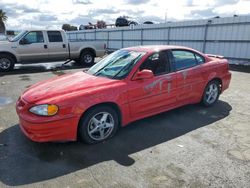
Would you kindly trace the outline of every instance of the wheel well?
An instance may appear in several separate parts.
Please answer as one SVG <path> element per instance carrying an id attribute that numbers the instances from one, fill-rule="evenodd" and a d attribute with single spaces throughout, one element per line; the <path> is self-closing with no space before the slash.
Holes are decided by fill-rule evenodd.
<path id="1" fill-rule="evenodd" d="M 94 56 L 95 57 L 96 57 L 96 53 L 94 49 L 92 48 L 86 48 L 82 49 L 80 54 L 81 54 L 87 51 L 92 53 Z"/>
<path id="2" fill-rule="evenodd" d="M 18 62 L 17 61 L 16 57 L 14 57 L 16 56 L 9 52 L 0 52 L 0 55 L 7 55 L 11 57 L 11 59 L 12 57 L 15 62 L 14 63 Z"/>
<path id="3" fill-rule="evenodd" d="M 79 118 L 78 127 L 79 129 L 79 125 L 82 117 L 84 117 L 87 112 L 94 108 L 101 106 L 108 106 L 112 108 L 117 112 L 118 112 L 118 116 L 119 126 L 121 127 L 122 118 L 121 111 L 119 107 L 116 103 L 112 102 L 103 102 L 105 103 L 100 103 L 92 106 L 90 107 L 82 114 L 80 120 Z M 77 131 L 77 135 L 79 133 L 78 129 Z"/>
<path id="4" fill-rule="evenodd" d="M 220 89 L 220 94 L 222 90 L 222 80 L 219 78 L 212 78 L 214 79 L 210 80 L 210 82 L 213 81 L 215 81 L 219 83 Z"/>

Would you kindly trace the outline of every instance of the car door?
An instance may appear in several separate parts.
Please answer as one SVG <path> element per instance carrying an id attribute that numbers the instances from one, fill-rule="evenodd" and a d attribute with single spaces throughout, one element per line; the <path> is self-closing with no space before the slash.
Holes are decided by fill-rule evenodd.
<path id="1" fill-rule="evenodd" d="M 180 49 L 176 49 L 171 51 L 171 56 L 172 62 L 174 65 L 176 73 L 176 86 L 178 91 L 177 96 L 177 102 L 179 103 L 186 104 L 196 102 L 199 98 L 201 94 L 201 90 L 203 85 L 203 80 L 201 68 L 200 64 L 202 64 L 205 60 L 203 57 L 195 52 L 187 50 Z"/>
<path id="2" fill-rule="evenodd" d="M 69 56 L 69 51 L 68 46 L 66 42 L 66 39 L 63 39 L 62 35 L 60 31 L 47 31 L 48 40 L 48 44 L 49 60 L 51 61 L 55 61 L 66 60 Z"/>
<path id="3" fill-rule="evenodd" d="M 141 65 L 138 71 L 144 70 L 145 69 L 150 70 L 154 73 L 154 77 L 149 79 L 139 80 L 131 80 L 130 85 L 128 92 L 129 102 L 131 117 L 141 117 L 145 116 L 149 114 L 154 114 L 163 110 L 164 109 L 166 110 L 174 105 L 175 105 L 176 99 L 175 94 L 176 96 L 176 83 L 175 73 L 171 71 L 170 65 L 168 60 L 168 56 L 166 51 L 162 51 L 164 52 L 159 52 L 155 53 L 147 58 Z"/>
<path id="4" fill-rule="evenodd" d="M 24 63 L 29 63 L 47 61 L 48 59 L 48 50 L 46 47 L 47 43 L 46 43 L 44 35 L 42 31 L 29 31 L 21 40 L 20 38 L 19 44 L 17 47 L 17 52 L 21 62 Z"/>

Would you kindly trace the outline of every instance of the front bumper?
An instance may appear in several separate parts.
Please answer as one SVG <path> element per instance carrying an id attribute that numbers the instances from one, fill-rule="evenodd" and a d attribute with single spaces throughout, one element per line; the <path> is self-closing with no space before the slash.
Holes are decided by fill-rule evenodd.
<path id="1" fill-rule="evenodd" d="M 75 141 L 77 138 L 77 119 L 75 118 L 65 119 L 57 121 L 52 122 L 40 123 L 33 123 L 26 121 L 23 119 L 19 117 L 19 125 L 22 131 L 27 137 L 33 141 L 40 142 L 62 141 Z"/>
<path id="2" fill-rule="evenodd" d="M 30 104 L 24 100 L 19 98 L 16 105 L 16 110 L 19 117 L 19 125 L 22 131 L 27 137 L 33 141 L 40 142 L 63 141 L 75 141 L 77 138 L 77 132 L 78 122 L 79 118 L 70 114 L 69 115 L 63 114 L 58 115 L 50 117 L 44 117 L 35 115 L 30 113 L 29 108 L 33 105 L 31 104 Z"/>

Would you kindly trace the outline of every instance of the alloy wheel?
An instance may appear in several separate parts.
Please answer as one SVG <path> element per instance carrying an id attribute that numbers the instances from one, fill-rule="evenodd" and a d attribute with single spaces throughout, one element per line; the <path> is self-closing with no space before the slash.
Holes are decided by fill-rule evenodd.
<path id="1" fill-rule="evenodd" d="M 219 92 L 219 90 L 217 84 L 213 83 L 211 83 L 207 89 L 205 95 L 205 99 L 208 104 L 211 104 L 215 102 L 218 96 Z"/>
<path id="2" fill-rule="evenodd" d="M 102 112 L 95 114 L 90 120 L 88 124 L 87 132 L 89 136 L 90 137 L 94 140 L 99 141 L 106 139 L 112 132 L 113 129 L 115 124 L 114 120 L 111 114 L 107 112 Z"/>

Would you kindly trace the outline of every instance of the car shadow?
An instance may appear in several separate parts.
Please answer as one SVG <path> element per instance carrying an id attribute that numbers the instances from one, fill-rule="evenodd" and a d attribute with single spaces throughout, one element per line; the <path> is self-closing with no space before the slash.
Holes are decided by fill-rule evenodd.
<path id="1" fill-rule="evenodd" d="M 83 66 L 73 61 L 70 62 L 64 65 L 64 62 L 56 62 L 46 63 L 28 64 L 16 64 L 14 69 L 12 71 L 8 72 L 0 72 L 0 77 L 2 77 L 6 75 L 14 75 L 19 74 L 17 75 L 23 74 L 27 74 L 45 72 L 51 72 L 57 74 L 58 71 L 61 72 L 64 70 L 76 69 L 80 69 L 89 68 L 90 66 L 85 65 Z"/>
<path id="2" fill-rule="evenodd" d="M 106 161 L 113 160 L 121 165 L 128 166 L 132 165 L 136 162 L 129 155 L 171 140 L 202 127 L 207 126 L 228 116 L 232 108 L 227 102 L 219 101 L 214 106 L 207 108 L 197 105 L 190 105 L 134 122 L 118 131 L 115 137 L 104 142 L 94 145 L 87 145 L 80 142 L 58 143 L 36 143 L 29 140 L 23 135 L 17 124 L 0 133 L 0 179 L 5 185 L 14 186 L 23 185 L 47 180 L 68 174 L 97 164 Z"/>

